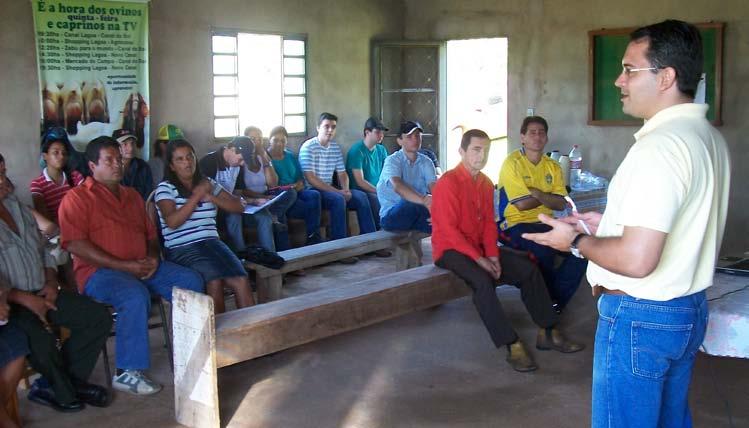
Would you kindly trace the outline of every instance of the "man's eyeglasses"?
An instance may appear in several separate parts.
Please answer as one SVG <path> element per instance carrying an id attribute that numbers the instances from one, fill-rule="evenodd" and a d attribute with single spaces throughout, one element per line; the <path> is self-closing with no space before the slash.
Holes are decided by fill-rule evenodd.
<path id="1" fill-rule="evenodd" d="M 631 77 L 631 74 L 641 71 L 650 71 L 657 70 L 660 68 L 658 67 L 650 67 L 636 68 L 632 68 L 625 66 L 622 67 L 622 72 L 627 78 Z"/>

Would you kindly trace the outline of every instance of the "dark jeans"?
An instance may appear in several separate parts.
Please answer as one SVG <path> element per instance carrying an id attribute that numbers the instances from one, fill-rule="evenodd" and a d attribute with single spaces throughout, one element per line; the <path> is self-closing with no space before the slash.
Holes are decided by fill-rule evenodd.
<path id="1" fill-rule="evenodd" d="M 282 195 L 278 196 L 278 200 L 268 207 L 269 212 L 274 216 L 275 216 L 279 223 L 286 225 L 288 224 L 287 219 L 288 212 L 291 206 L 294 205 L 297 199 L 297 192 L 293 189 L 288 189 L 290 190 L 284 191 Z M 283 251 L 290 248 L 289 236 L 287 227 L 283 228 L 279 228 L 273 227 L 273 234 L 276 251 Z"/>
<path id="2" fill-rule="evenodd" d="M 558 321 L 558 316 L 552 307 L 552 303 L 540 272 L 536 266 L 524 255 L 500 247 L 500 263 L 502 270 L 500 278 L 496 281 L 472 259 L 465 255 L 453 250 L 446 251 L 440 259 L 435 262 L 437 266 L 450 270 L 463 280 L 473 291 L 473 302 L 494 344 L 497 348 L 515 341 L 518 337 L 505 315 L 495 291 L 496 287 L 501 284 L 512 284 L 520 289 L 522 299 L 535 324 L 542 328 L 553 327 Z"/>
<path id="3" fill-rule="evenodd" d="M 380 217 L 379 213 L 381 207 L 376 193 L 364 192 L 369 199 L 370 207 L 372 212 L 373 222 L 374 220 L 376 230 L 381 230 Z"/>
<path id="4" fill-rule="evenodd" d="M 27 335 L 31 352 L 28 358 L 32 367 L 49 381 L 59 403 L 67 404 L 75 400 L 75 389 L 71 380 L 73 378 L 83 381 L 87 380 L 109 335 L 112 325 L 111 315 L 104 305 L 98 303 L 87 297 L 68 291 L 60 290 L 56 302 L 57 310 L 47 311 L 47 319 L 51 325 L 68 328 L 71 334 L 59 351 L 56 346 L 57 338 L 44 327 L 37 315 L 26 308 L 16 304 L 12 305 L 11 321 Z"/>
<path id="5" fill-rule="evenodd" d="M 431 224 L 427 221 L 431 216 L 429 210 L 423 205 L 413 203 L 405 200 L 402 200 L 393 206 L 381 220 L 382 228 L 388 231 L 401 231 L 416 230 L 431 234 L 432 232 Z"/>
<path id="6" fill-rule="evenodd" d="M 287 212 L 287 216 L 293 218 L 305 220 L 306 230 L 306 236 L 309 237 L 319 233 L 321 212 L 321 197 L 319 191 L 312 189 L 306 189 L 297 193 L 297 199 Z"/>
<path id="7" fill-rule="evenodd" d="M 365 193 L 359 190 L 351 190 L 352 198 L 347 202 L 344 197 L 341 193 L 321 191 L 322 203 L 323 208 L 328 209 L 330 214 L 331 230 L 331 236 L 332 240 L 345 238 L 347 234 L 346 226 L 347 222 L 347 208 L 355 209 L 357 215 L 357 219 L 359 224 L 360 234 L 371 233 L 376 231 L 368 198 Z"/>
<path id="8" fill-rule="evenodd" d="M 502 242 L 514 249 L 531 252 L 537 260 L 552 299 L 558 303 L 560 308 L 564 308 L 576 292 L 586 271 L 587 265 L 587 260 L 575 257 L 569 253 L 560 252 L 552 248 L 522 238 L 522 233 L 545 233 L 552 229 L 549 225 L 538 223 L 520 223 L 503 232 L 509 239 Z M 561 265 L 556 270 L 554 266 L 556 255 L 563 258 Z"/>

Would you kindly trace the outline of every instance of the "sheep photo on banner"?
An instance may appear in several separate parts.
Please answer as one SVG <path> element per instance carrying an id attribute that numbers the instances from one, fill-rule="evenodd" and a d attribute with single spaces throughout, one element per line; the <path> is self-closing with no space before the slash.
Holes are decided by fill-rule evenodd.
<path id="1" fill-rule="evenodd" d="M 127 128 L 137 137 L 141 158 L 148 159 L 149 113 L 148 56 L 148 4 L 144 1 L 32 0 L 40 90 L 42 129 L 54 126 L 65 127 L 76 150 L 83 151 L 88 142 L 101 135 L 111 135 L 115 129 Z"/>

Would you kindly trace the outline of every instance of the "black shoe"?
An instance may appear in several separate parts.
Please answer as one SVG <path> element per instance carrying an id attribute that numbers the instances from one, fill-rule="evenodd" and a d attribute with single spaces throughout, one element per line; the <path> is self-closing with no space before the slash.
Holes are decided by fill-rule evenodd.
<path id="1" fill-rule="evenodd" d="M 77 400 L 64 404 L 58 402 L 52 390 L 44 388 L 32 388 L 27 397 L 30 401 L 53 408 L 54 410 L 65 413 L 71 413 L 80 411 L 84 409 L 85 405 L 81 402 Z"/>
<path id="2" fill-rule="evenodd" d="M 108 390 L 101 386 L 78 380 L 74 380 L 73 382 L 76 392 L 76 397 L 82 402 L 89 405 L 97 407 L 107 407 L 110 403 L 110 398 Z"/>
<path id="3" fill-rule="evenodd" d="M 307 237 L 305 246 L 306 245 L 314 245 L 320 243 L 324 242 L 323 241 L 318 233 L 313 233 Z"/>
<path id="4" fill-rule="evenodd" d="M 392 252 L 386 249 L 381 249 L 383 250 L 378 250 L 372 253 L 370 254 L 372 254 L 379 258 L 385 258 L 390 257 L 392 256 Z"/>
<path id="5" fill-rule="evenodd" d="M 562 307 L 559 305 L 560 304 L 555 302 L 552 304 L 552 308 L 557 315 L 560 315 L 562 312 Z"/>

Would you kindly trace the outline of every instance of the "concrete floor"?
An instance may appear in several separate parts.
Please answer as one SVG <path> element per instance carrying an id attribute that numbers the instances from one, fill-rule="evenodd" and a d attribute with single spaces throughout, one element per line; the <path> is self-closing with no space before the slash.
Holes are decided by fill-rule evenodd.
<path id="1" fill-rule="evenodd" d="M 504 362 L 505 352 L 494 349 L 468 297 L 435 308 L 219 370 L 219 383 L 222 426 L 235 427 L 589 427 L 592 344 L 596 322 L 596 308 L 587 288 L 581 287 L 563 318 L 564 330 L 589 346 L 582 352 L 568 355 L 533 350 L 541 369 L 531 374 L 516 373 Z M 175 427 L 172 379 L 159 330 L 151 330 L 153 377 L 165 385 L 163 392 L 149 398 L 116 393 L 115 401 L 107 409 L 89 408 L 77 414 L 60 414 L 20 398 L 21 414 L 26 427 Z M 695 427 L 728 427 L 728 407 L 733 418 L 733 427 L 749 427 L 749 360 L 713 357 L 699 354 L 689 395 Z M 308 271 L 307 277 L 289 277 L 283 291 L 289 296 L 347 283 L 394 271 L 394 260 L 367 257 L 354 266 L 335 264 Z M 497 290 L 518 334 L 533 347 L 536 331 L 519 298 L 519 292 L 508 286 Z M 104 383 L 101 361 L 91 377 L 94 382 Z M 425 260 L 430 260 L 429 245 L 425 244 Z M 108 341 L 112 355 L 114 340 Z"/>

